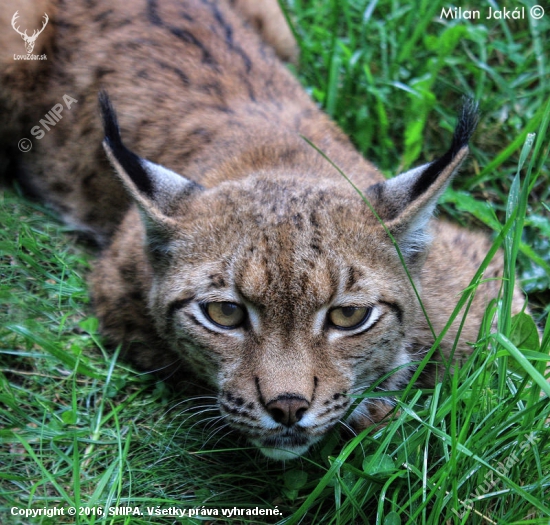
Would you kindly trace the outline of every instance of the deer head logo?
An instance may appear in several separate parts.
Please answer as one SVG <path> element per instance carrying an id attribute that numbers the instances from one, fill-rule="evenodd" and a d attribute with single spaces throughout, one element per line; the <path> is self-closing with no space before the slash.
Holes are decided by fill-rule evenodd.
<path id="1" fill-rule="evenodd" d="M 45 28 L 47 24 L 49 19 L 46 13 L 44 15 L 44 19 L 42 27 L 40 30 L 34 30 L 31 36 L 27 35 L 27 29 L 23 34 L 15 24 L 18 17 L 18 11 L 16 11 L 12 19 L 12 26 L 15 31 L 20 34 L 24 41 L 27 53 L 28 54 L 32 53 L 37 37 L 42 33 Z"/>

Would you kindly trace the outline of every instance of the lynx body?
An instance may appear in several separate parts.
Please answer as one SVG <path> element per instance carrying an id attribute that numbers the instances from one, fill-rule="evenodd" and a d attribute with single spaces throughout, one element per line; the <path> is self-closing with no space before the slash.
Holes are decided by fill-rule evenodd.
<path id="1" fill-rule="evenodd" d="M 62 216 L 106 246 L 91 278 L 93 302 L 104 333 L 114 344 L 123 343 L 126 357 L 142 370 L 155 371 L 179 385 L 204 384 L 217 392 L 219 408 L 226 422 L 243 433 L 268 456 L 284 460 L 301 454 L 347 416 L 349 423 L 360 429 L 383 417 L 388 407 L 385 402 L 363 401 L 349 414 L 354 397 L 367 389 L 390 390 L 402 388 L 435 340 L 403 265 L 404 260 L 436 334 L 441 332 L 491 244 L 482 236 L 431 218 L 435 203 L 466 155 L 476 118 L 471 106 L 463 111 L 449 151 L 440 159 L 388 181 L 355 151 L 348 139 L 312 102 L 275 53 L 284 58 L 296 58 L 295 44 L 275 1 L 261 2 L 198 0 L 167 1 L 53 2 L 38 1 L 3 4 L 1 21 L 9 21 L 18 8 L 21 27 L 39 28 L 45 11 L 50 21 L 35 42 L 35 52 L 46 53 L 46 61 L 13 61 L 23 44 L 18 34 L 5 29 L 0 36 L 3 51 L 0 78 L 0 108 L 6 117 L 0 128 L 3 149 L 24 186 L 57 209 Z M 460 360 L 469 353 L 468 342 L 475 341 L 486 303 L 498 294 L 498 279 L 480 284 L 459 337 L 459 318 L 448 330 L 433 361 Z M 28 153 L 18 154 L 17 141 L 66 95 L 77 101 Z M 334 165 L 338 166 L 365 195 L 374 209 L 370 209 Z M 498 278 L 502 261 L 496 256 L 484 277 Z M 426 368 L 421 382 L 433 385 L 436 363 Z M 97 108 L 99 91 L 103 125 Z"/>

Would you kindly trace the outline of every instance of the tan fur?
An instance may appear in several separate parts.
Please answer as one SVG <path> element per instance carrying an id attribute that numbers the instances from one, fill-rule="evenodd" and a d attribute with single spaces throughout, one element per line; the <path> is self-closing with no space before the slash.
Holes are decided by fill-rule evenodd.
<path id="1" fill-rule="evenodd" d="M 282 58 L 296 60 L 295 44 L 276 2 L 232 2 L 201 0 L 137 2 L 117 0 L 107 3 L 66 2 L 63 9 L 37 2 L 35 12 L 25 12 L 31 26 L 47 10 L 53 27 L 41 40 L 49 60 L 31 65 L 2 56 L 0 107 L 10 115 L 0 132 L 7 151 L 20 166 L 24 184 L 101 243 L 110 244 L 98 262 L 91 279 L 94 304 L 104 332 L 114 344 L 124 343 L 126 356 L 143 370 L 156 371 L 182 385 L 202 384 L 218 390 L 221 413 L 269 456 L 283 459 L 303 452 L 343 418 L 353 398 L 395 368 L 399 369 L 377 388 L 394 390 L 406 384 L 413 368 L 408 363 L 421 360 L 434 340 L 399 257 L 384 228 L 341 174 L 301 136 L 309 138 L 363 190 L 401 248 L 436 334 L 440 333 L 491 244 L 486 238 L 447 223 L 429 220 L 433 206 L 468 151 L 460 143 L 435 179 L 415 197 L 415 179 L 425 168 L 403 175 L 392 186 L 356 152 L 346 137 L 312 102 L 276 56 L 251 27 L 257 27 Z M 101 146 L 103 134 L 97 108 L 97 92 L 106 89 L 117 111 L 124 143 L 141 157 L 174 171 L 181 177 L 140 161 L 152 178 L 144 187 L 125 162 L 122 147 L 111 137 L 104 146 L 119 177 L 115 177 Z M 470 352 L 469 342 L 475 341 L 487 301 L 497 296 L 502 260 L 499 254 L 486 271 L 485 278 L 498 278 L 478 287 L 453 357 L 460 360 Z M 16 144 L 66 93 L 78 101 L 42 139 L 33 141 L 33 151 L 15 156 Z M 247 313 L 246 323 L 233 330 L 210 323 L 200 305 L 221 302 L 240 304 Z M 365 329 L 341 330 L 328 323 L 331 310 L 342 306 L 373 308 Z M 361 428 L 384 416 L 384 403 L 361 404 L 350 420 Z M 436 356 L 443 360 L 452 354 L 461 318 L 448 331 Z M 0 39 L 1 48 L 20 54 L 22 46 L 4 26 Z M 9 20 L 20 4 L 2 6 L 2 20 Z M 424 384 L 433 384 L 435 369 L 423 375 Z M 518 311 L 524 303 L 518 291 L 515 307 Z"/>
<path id="2" fill-rule="evenodd" d="M 299 54 L 296 42 L 292 33 L 286 22 L 277 2 L 271 1 L 245 0 L 232 0 L 230 2 L 243 17 L 246 20 L 261 34 L 264 41 L 271 45 L 276 50 L 279 57 L 290 62 L 297 63 Z"/>

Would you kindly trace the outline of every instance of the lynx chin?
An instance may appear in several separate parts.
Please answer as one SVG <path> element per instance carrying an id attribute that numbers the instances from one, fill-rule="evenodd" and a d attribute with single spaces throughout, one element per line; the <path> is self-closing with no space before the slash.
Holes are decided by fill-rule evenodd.
<path id="1" fill-rule="evenodd" d="M 468 144 L 477 122 L 475 103 L 465 103 L 446 152 L 438 159 L 388 179 L 358 153 L 345 135 L 312 101 L 282 61 L 297 61 L 298 49 L 276 0 L 111 0 L 108 10 L 102 2 L 39 0 L 19 8 L 19 1 L 7 0 L 10 15 L 18 8 L 28 27 L 38 27 L 46 10 L 52 19 L 35 44 L 37 52 L 49 51 L 51 61 L 3 63 L 0 69 L 0 102 L 13 110 L 0 126 L 4 137 L 16 139 L 28 135 L 28 123 L 36 123 L 66 95 L 79 102 L 26 153 L 17 156 L 19 182 L 103 248 L 90 279 L 94 307 L 106 339 L 140 370 L 155 372 L 186 396 L 205 389 L 215 393 L 221 419 L 272 459 L 286 460 L 305 453 L 335 427 L 343 425 L 359 430 L 381 421 L 394 406 L 389 397 L 358 399 L 364 391 L 382 392 L 402 389 L 435 340 L 394 242 L 402 257 L 436 334 L 440 333 L 491 245 L 484 236 L 431 217 L 438 200 L 467 156 Z M 488 302 L 498 295 L 503 257 L 497 255 L 487 268 L 463 325 L 461 316 L 450 328 L 420 379 L 421 385 L 433 386 L 441 369 L 468 357 Z M 1 49 L 16 49 L 21 40 L 15 31 L 0 32 Z M 369 208 L 334 166 L 338 166 L 365 195 Z M 524 299 L 517 289 L 514 308 L 521 311 Z"/>

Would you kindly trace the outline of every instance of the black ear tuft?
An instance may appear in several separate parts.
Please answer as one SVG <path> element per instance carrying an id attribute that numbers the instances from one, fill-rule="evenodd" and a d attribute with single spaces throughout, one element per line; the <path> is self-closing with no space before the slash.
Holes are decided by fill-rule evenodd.
<path id="1" fill-rule="evenodd" d="M 453 138 L 450 150 L 453 156 L 461 149 L 467 145 L 477 126 L 479 120 L 478 105 L 473 99 L 465 98 L 461 109 L 458 116 L 458 121 L 453 136 Z"/>
<path id="2" fill-rule="evenodd" d="M 105 137 L 104 143 L 116 160 L 130 177 L 139 190 L 149 197 L 152 197 L 154 191 L 150 177 L 147 173 L 139 157 L 124 146 L 121 137 L 115 110 L 106 91 L 101 90 L 98 96 L 100 111 L 102 119 Z"/>
<path id="3" fill-rule="evenodd" d="M 105 139 L 111 148 L 116 147 L 115 145 L 121 146 L 122 144 L 116 113 L 108 95 L 106 91 L 101 90 L 98 95 L 99 106 L 102 119 Z"/>
<path id="4" fill-rule="evenodd" d="M 433 183 L 441 173 L 453 160 L 460 150 L 467 146 L 470 139 L 474 132 L 478 122 L 478 105 L 473 99 L 465 99 L 462 107 L 459 113 L 457 125 L 454 132 L 452 142 L 448 151 L 440 158 L 430 164 L 416 182 L 411 190 L 411 196 L 413 200 L 424 193 Z"/>

